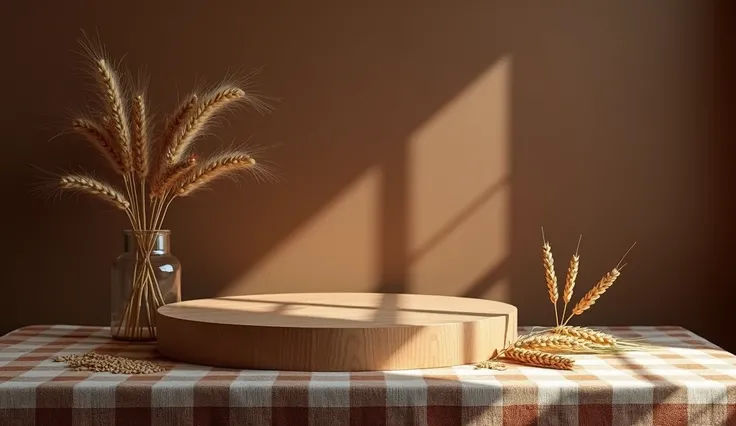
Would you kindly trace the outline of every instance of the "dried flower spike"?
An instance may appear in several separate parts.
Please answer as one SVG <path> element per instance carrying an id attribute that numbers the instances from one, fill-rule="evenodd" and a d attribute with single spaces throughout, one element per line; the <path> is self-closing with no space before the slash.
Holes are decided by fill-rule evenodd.
<path id="1" fill-rule="evenodd" d="M 210 94 L 197 105 L 191 112 L 180 128 L 176 130 L 166 152 L 166 157 L 169 165 L 174 165 L 181 161 L 186 154 L 189 147 L 196 138 L 202 131 L 209 120 L 218 112 L 222 110 L 236 101 L 243 99 L 246 95 L 242 89 L 235 87 L 226 86 Z"/>
<path id="2" fill-rule="evenodd" d="M 147 120 L 146 113 L 145 103 L 143 95 L 139 94 L 133 98 L 132 106 L 133 128 L 133 152 L 134 168 L 142 182 L 148 174 L 149 170 L 149 158 L 150 150 L 148 138 Z"/>
<path id="3" fill-rule="evenodd" d="M 522 339 L 516 341 L 513 346 L 517 348 L 542 351 L 568 351 L 572 352 L 581 351 L 587 351 L 595 349 L 595 345 L 591 342 L 577 337 L 563 334 L 558 334 L 550 332 L 550 333 L 541 334 Z"/>
<path id="4" fill-rule="evenodd" d="M 563 300 L 566 304 L 569 303 L 572 297 L 576 279 L 577 277 L 579 266 L 579 257 L 577 254 L 572 257 L 567 273 L 563 296 Z"/>
<path id="5" fill-rule="evenodd" d="M 179 181 L 172 186 L 180 197 L 189 195 L 196 190 L 202 188 L 215 179 L 226 175 L 234 171 L 250 169 L 255 165 L 255 160 L 247 154 L 243 153 L 228 153 L 213 158 L 182 177 Z"/>
<path id="6" fill-rule="evenodd" d="M 77 118 L 72 123 L 72 129 L 76 132 L 85 137 L 105 158 L 110 164 L 114 171 L 118 173 L 123 173 L 125 166 L 119 154 L 113 145 L 115 145 L 107 131 L 104 127 L 93 121 L 85 118 Z"/>
<path id="7" fill-rule="evenodd" d="M 60 180 L 60 187 L 63 189 L 77 191 L 93 195 L 112 204 L 118 208 L 125 210 L 129 208 L 130 204 L 122 193 L 111 186 L 103 182 L 89 176 L 79 175 L 65 175 Z"/>
<path id="8" fill-rule="evenodd" d="M 571 370 L 574 364 L 574 360 L 560 355 L 546 353 L 539 351 L 513 347 L 506 350 L 504 354 L 505 357 L 519 362 L 525 364 L 535 366 L 566 370 Z"/>
<path id="9" fill-rule="evenodd" d="M 186 162 L 179 163 L 170 168 L 165 175 L 160 178 L 160 182 L 156 183 L 152 192 L 151 193 L 151 197 L 159 197 L 163 196 L 165 192 L 169 191 L 177 180 L 187 173 L 191 172 L 198 161 L 198 157 L 194 154 L 190 154 Z"/>
<path id="10" fill-rule="evenodd" d="M 611 346 L 615 346 L 617 343 L 617 338 L 609 334 L 585 327 L 561 326 L 554 329 L 553 332 L 562 335 L 570 336 L 600 345 Z"/>
<path id="11" fill-rule="evenodd" d="M 572 315 L 581 315 L 584 311 L 589 309 L 603 293 L 605 293 L 612 285 L 620 275 L 620 271 L 615 268 L 609 272 L 576 304 L 572 311 Z"/>
<path id="12" fill-rule="evenodd" d="M 153 175 L 154 186 L 159 186 L 161 178 L 169 172 L 169 158 L 167 154 L 179 130 L 184 127 L 192 111 L 196 106 L 199 98 L 197 94 L 191 94 L 179 105 L 175 111 L 166 121 L 162 133 L 158 136 L 156 145 Z"/>
<path id="13" fill-rule="evenodd" d="M 118 142 L 121 158 L 126 168 L 123 172 L 128 172 L 128 168 L 130 164 L 131 149 L 130 144 L 129 122 L 126 111 L 123 95 L 123 91 L 118 79 L 117 75 L 107 61 L 103 59 L 98 59 L 96 63 L 97 67 L 98 79 L 102 92 L 105 103 L 105 108 L 110 118 L 110 122 L 109 129 Z"/>
<path id="14" fill-rule="evenodd" d="M 549 243 L 545 241 L 543 245 L 543 261 L 545 272 L 545 276 L 549 298 L 554 306 L 556 323 L 558 326 L 559 322 L 557 309 L 558 293 L 558 288 L 557 279 L 554 268 L 554 260 Z"/>
<path id="15" fill-rule="evenodd" d="M 561 318 L 564 320 L 569 302 L 571 301 L 576 280 L 578 274 L 579 266 L 579 257 L 578 253 L 581 239 L 582 239 L 582 234 L 579 239 L 576 251 L 571 260 L 568 268 L 564 290 L 563 295 L 563 299 L 564 305 L 563 312 Z"/>

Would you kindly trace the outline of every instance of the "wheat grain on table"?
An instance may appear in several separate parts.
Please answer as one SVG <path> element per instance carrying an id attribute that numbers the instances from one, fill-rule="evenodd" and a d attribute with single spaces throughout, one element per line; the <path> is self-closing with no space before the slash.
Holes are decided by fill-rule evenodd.
<path id="1" fill-rule="evenodd" d="M 245 371 L 168 362 L 160 359 L 153 344 L 136 344 L 110 340 L 106 328 L 59 325 L 23 327 L 0 338 L 0 425 L 129 425 L 223 425 L 367 425 L 400 424 L 439 425 L 518 425 L 541 424 L 564 425 L 736 425 L 736 357 L 681 327 L 600 327 L 604 331 L 621 337 L 640 338 L 656 347 L 648 351 L 614 355 L 577 355 L 573 371 L 559 371 L 509 364 L 505 372 L 477 369 L 470 365 L 439 369 L 349 373 L 323 372 Z M 167 371 L 146 375 L 129 375 L 72 371 L 52 357 L 84 353 L 92 350 L 102 353 L 164 362 Z M 520 334 L 530 331 L 522 326 Z"/>

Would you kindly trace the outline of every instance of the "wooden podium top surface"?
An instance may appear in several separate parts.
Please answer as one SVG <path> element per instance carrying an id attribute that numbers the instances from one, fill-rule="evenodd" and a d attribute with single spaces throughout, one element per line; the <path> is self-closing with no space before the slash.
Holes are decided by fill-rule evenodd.
<path id="1" fill-rule="evenodd" d="M 310 328 L 377 328 L 411 326 L 429 326 L 473 322 L 496 316 L 516 315 L 516 307 L 505 303 L 480 299 L 434 295 L 378 293 L 338 293 L 298 293 L 234 296 L 186 301 L 163 306 L 158 311 L 160 315 L 180 320 L 209 323 L 269 327 Z"/>

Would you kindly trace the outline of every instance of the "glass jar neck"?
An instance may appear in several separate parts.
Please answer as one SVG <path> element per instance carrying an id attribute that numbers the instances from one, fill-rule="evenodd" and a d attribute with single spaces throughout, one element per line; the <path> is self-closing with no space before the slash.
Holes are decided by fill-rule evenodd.
<path id="1" fill-rule="evenodd" d="M 155 254 L 159 255 L 169 253 L 170 247 L 170 230 L 143 231 L 125 230 L 124 233 L 124 249 L 126 253 L 135 253 L 141 244 L 144 251 L 151 247 L 151 254 Z"/>

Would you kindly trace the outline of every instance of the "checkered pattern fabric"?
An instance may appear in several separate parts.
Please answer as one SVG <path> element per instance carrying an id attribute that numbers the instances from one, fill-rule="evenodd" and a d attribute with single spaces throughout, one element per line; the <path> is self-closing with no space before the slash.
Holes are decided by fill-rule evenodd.
<path id="1" fill-rule="evenodd" d="M 154 345 L 112 341 L 106 328 L 56 325 L 23 327 L 0 338 L 0 425 L 270 425 L 538 425 L 736 425 L 736 357 L 680 327 L 600 327 L 604 331 L 626 338 L 643 338 L 656 349 L 615 355 L 577 355 L 574 371 L 561 371 L 508 364 L 506 371 L 477 370 L 472 366 L 410 371 L 326 373 L 230 370 L 162 361 L 170 368 L 165 372 L 148 375 L 123 375 L 69 371 L 62 363 L 53 362 L 51 357 L 91 351 L 144 359 L 158 359 Z"/>

